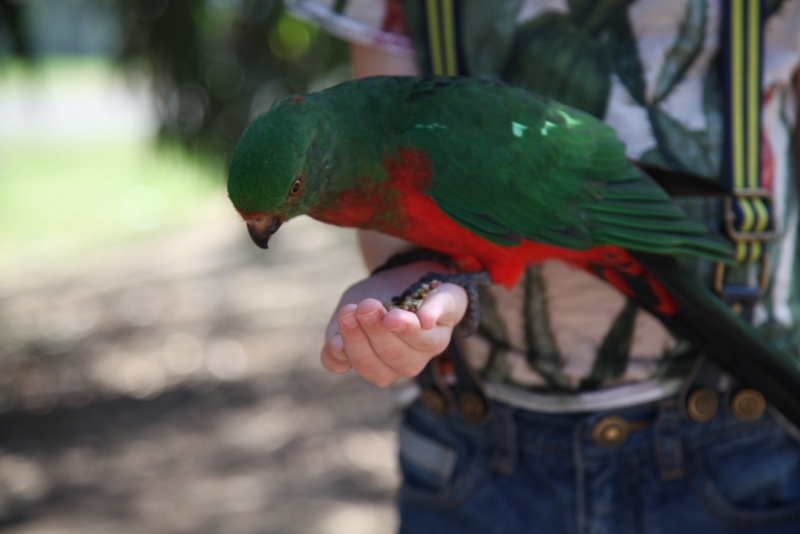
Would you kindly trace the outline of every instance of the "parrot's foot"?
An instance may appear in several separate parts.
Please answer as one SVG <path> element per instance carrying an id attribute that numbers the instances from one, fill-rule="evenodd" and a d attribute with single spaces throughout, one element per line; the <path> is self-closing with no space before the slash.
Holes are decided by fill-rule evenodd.
<path id="1" fill-rule="evenodd" d="M 436 288 L 440 283 L 451 283 L 461 286 L 466 290 L 468 298 L 468 306 L 464 318 L 459 325 L 462 334 L 465 338 L 473 334 L 477 331 L 480 320 L 478 285 L 491 283 L 491 278 L 486 270 L 473 273 L 463 273 L 453 274 L 432 272 L 425 275 L 417 282 L 408 288 L 399 296 L 395 297 L 389 302 L 383 304 L 387 311 L 394 308 L 400 308 L 404 310 L 415 312 L 419 309 L 430 291 Z"/>
<path id="2" fill-rule="evenodd" d="M 383 303 L 384 307 L 388 311 L 395 308 L 399 308 L 406 311 L 417 312 L 427 297 L 429 292 L 433 290 L 442 283 L 437 279 L 435 279 L 423 282 L 427 276 L 407 289 L 399 296 L 393 297 L 391 301 Z M 437 273 L 429 273 L 432 274 L 439 274 Z"/>

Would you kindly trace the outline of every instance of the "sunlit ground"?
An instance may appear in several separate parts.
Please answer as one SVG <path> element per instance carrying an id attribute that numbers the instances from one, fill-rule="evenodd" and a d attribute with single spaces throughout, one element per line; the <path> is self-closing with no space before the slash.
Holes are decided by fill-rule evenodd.
<path id="1" fill-rule="evenodd" d="M 101 61 L 54 60 L 32 71 L 0 65 L 0 529 L 11 534 L 202 533 L 237 534 L 382 534 L 395 531 L 396 520 L 391 503 L 398 480 L 394 428 L 387 391 L 373 387 L 352 375 L 331 375 L 320 367 L 318 356 L 323 331 L 343 289 L 364 275 L 351 233 L 301 218 L 283 226 L 266 252 L 255 247 L 225 196 L 221 166 L 168 148 L 158 150 L 152 142 L 156 121 L 149 103 L 146 76 L 127 77 Z"/>
<path id="2" fill-rule="evenodd" d="M 141 73 L 126 74 L 101 59 L 49 59 L 29 68 L 13 63 L 0 64 L 0 270 L 14 266 L 35 266 L 101 247 L 121 244 L 176 225 L 199 212 L 212 196 L 224 196 L 224 171 L 222 163 L 212 158 L 188 155 L 177 146 L 158 146 L 154 141 L 156 118 L 150 102 L 146 77 Z"/>

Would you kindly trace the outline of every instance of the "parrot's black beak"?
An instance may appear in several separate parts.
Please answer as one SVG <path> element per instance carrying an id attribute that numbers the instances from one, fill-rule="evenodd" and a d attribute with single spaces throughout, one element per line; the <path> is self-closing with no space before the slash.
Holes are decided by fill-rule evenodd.
<path id="1" fill-rule="evenodd" d="M 261 248 L 268 249 L 268 242 L 271 237 L 278 229 L 282 223 L 280 219 L 265 215 L 260 215 L 247 220 L 248 231 L 254 243 Z"/>

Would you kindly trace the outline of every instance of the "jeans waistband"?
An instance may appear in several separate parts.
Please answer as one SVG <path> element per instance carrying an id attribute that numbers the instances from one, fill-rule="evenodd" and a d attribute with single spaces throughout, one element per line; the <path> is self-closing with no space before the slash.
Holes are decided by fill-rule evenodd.
<path id="1" fill-rule="evenodd" d="M 668 398 L 631 407 L 583 413 L 550 413 L 526 410 L 496 401 L 492 403 L 492 413 L 486 422 L 476 425 L 462 420 L 457 413 L 442 416 L 430 413 L 420 402 L 413 403 L 408 412 L 409 419 L 419 421 L 429 428 L 445 426 L 480 443 L 492 452 L 494 469 L 503 472 L 513 471 L 513 460 L 519 447 L 529 451 L 569 456 L 583 463 L 614 461 L 614 457 L 627 460 L 636 455 L 657 455 L 664 479 L 681 476 L 682 448 L 741 431 L 757 431 L 759 427 L 774 427 L 777 420 L 767 411 L 759 421 L 744 423 L 722 410 L 713 420 L 701 424 L 683 419 L 679 409 L 679 398 L 676 394 Z M 614 422 L 624 425 L 625 439 L 605 439 L 597 433 L 604 426 Z"/>
<path id="2" fill-rule="evenodd" d="M 512 407 L 535 412 L 558 414 L 574 414 L 605 411 L 615 409 L 622 409 L 654 402 L 672 397 L 681 390 L 685 380 L 681 377 L 667 380 L 654 380 L 618 386 L 601 390 L 578 393 L 561 393 L 547 394 L 531 392 L 496 382 L 487 382 L 485 386 L 488 397 L 492 400 Z M 414 382 L 405 387 L 396 391 L 394 397 L 396 403 L 403 408 L 412 404 L 420 395 L 420 386 Z"/>
<path id="3" fill-rule="evenodd" d="M 684 382 L 682 378 L 664 380 L 652 380 L 619 386 L 601 390 L 570 394 L 543 394 L 523 391 L 517 388 L 498 383 L 488 382 L 485 387 L 490 398 L 516 408 L 545 413 L 577 413 L 596 412 L 641 405 L 672 397 L 680 390 Z"/>

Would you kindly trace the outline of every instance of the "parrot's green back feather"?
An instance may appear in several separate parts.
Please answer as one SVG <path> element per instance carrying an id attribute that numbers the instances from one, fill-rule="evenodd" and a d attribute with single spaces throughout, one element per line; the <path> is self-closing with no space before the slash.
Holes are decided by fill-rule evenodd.
<path id="1" fill-rule="evenodd" d="M 500 82 L 467 78 L 375 78 L 351 83 L 365 84 L 367 93 L 385 95 L 384 124 L 398 147 L 419 147 L 432 159 L 434 179 L 428 193 L 440 208 L 455 221 L 492 242 L 503 245 L 516 245 L 523 238 L 564 248 L 584 249 L 609 244 L 655 253 L 692 255 L 717 260 L 730 258 L 730 244 L 707 236 L 707 227 L 689 220 L 683 210 L 648 176 L 629 162 L 614 130 L 591 115 Z"/>

